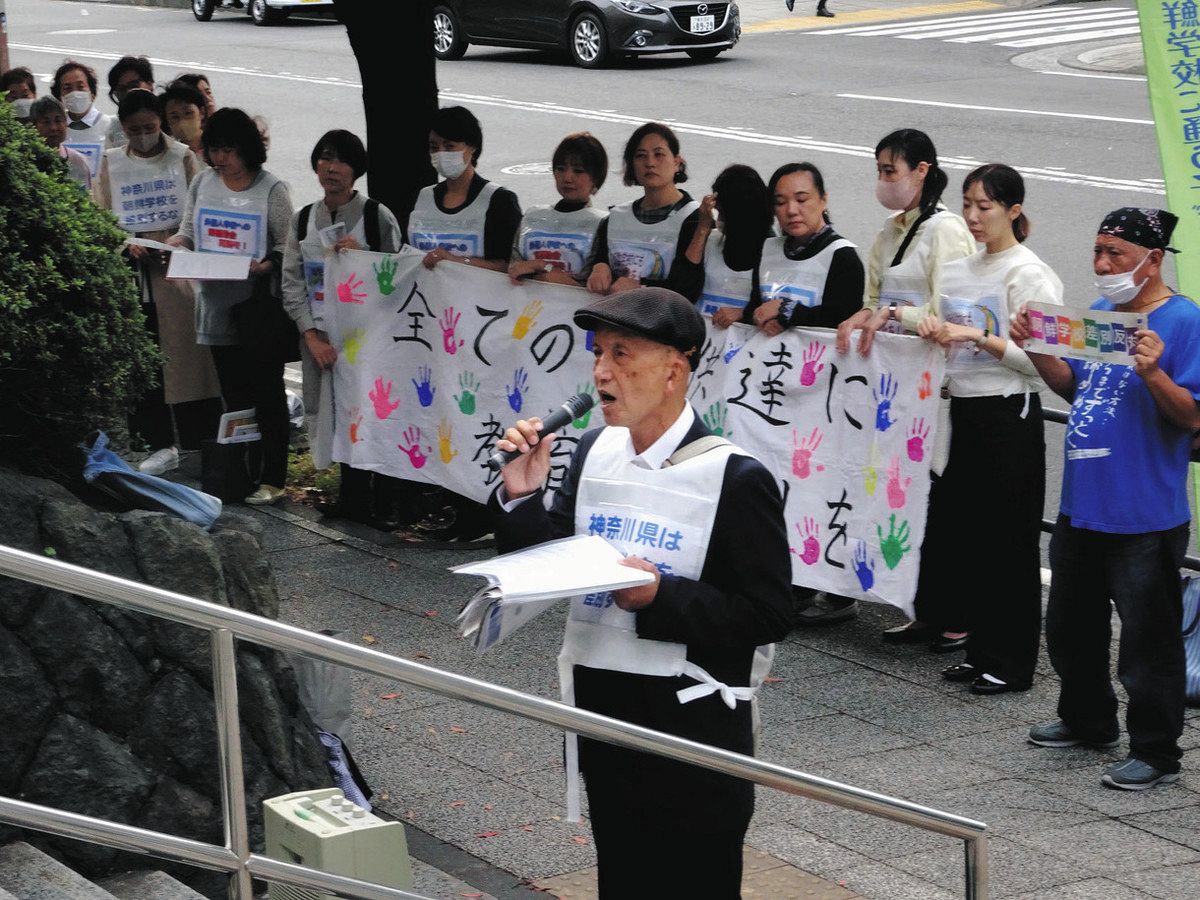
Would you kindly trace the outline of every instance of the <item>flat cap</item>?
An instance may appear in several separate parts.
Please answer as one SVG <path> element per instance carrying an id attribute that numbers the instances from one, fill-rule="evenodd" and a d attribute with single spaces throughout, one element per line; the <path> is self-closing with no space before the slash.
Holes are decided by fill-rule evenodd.
<path id="1" fill-rule="evenodd" d="M 665 288 L 639 287 L 594 300 L 574 313 L 574 322 L 582 328 L 592 330 L 604 327 L 615 327 L 677 349 L 686 356 L 693 371 L 697 368 L 706 334 L 704 318 L 692 304 L 677 292 Z"/>

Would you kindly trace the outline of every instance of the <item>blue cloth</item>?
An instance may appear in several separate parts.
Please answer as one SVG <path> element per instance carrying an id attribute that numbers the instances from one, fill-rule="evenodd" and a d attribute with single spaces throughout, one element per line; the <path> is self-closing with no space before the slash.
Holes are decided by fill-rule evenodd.
<path id="1" fill-rule="evenodd" d="M 1075 377 L 1075 395 L 1066 432 L 1064 476 L 1060 509 L 1074 527 L 1108 533 L 1133 534 L 1167 530 L 1191 521 L 1185 486 L 1192 434 L 1170 423 L 1159 411 L 1149 389 L 1131 366 L 1066 359 Z M 1200 401 L 1200 309 L 1188 298 L 1177 294 L 1148 315 L 1148 327 L 1159 335 L 1165 344 L 1159 367 L 1178 385 Z M 1103 298 L 1092 304 L 1094 310 L 1114 311 L 1114 305 Z"/>

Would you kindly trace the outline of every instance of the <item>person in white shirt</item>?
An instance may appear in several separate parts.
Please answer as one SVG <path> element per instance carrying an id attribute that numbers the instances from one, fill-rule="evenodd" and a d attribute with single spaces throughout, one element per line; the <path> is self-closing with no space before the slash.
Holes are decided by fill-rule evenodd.
<path id="1" fill-rule="evenodd" d="M 153 92 L 155 87 L 152 65 L 146 57 L 125 56 L 116 62 L 107 74 L 110 100 L 118 107 L 131 90 L 141 90 Z M 118 115 L 112 122 L 106 137 L 106 148 L 125 146 L 126 134 Z"/>
<path id="2" fill-rule="evenodd" d="M 66 162 L 69 176 L 86 190 L 91 191 L 92 177 L 88 161 L 82 154 L 64 145 L 67 134 L 67 113 L 62 103 L 54 97 L 46 96 L 34 101 L 30 109 L 30 121 L 43 141 Z"/>
<path id="3" fill-rule="evenodd" d="M 68 114 L 68 134 L 64 145 L 87 158 L 92 179 L 97 176 L 104 151 L 107 147 L 107 137 L 113 124 L 113 117 L 102 113 L 95 107 L 98 85 L 97 73 L 90 67 L 73 60 L 67 60 L 56 71 L 52 81 L 51 94 L 62 102 Z"/>
<path id="4" fill-rule="evenodd" d="M 951 429 L 948 461 L 940 477 L 933 482 L 916 599 L 918 619 L 947 633 L 970 632 L 965 662 L 948 667 L 941 674 L 950 681 L 969 682 L 973 693 L 990 694 L 1029 689 L 1037 659 L 1041 618 L 1040 529 L 1045 487 L 1045 450 L 1038 374 L 1026 353 L 1007 337 L 1010 317 L 1030 301 L 1062 304 L 1063 284 L 1049 267 L 1023 244 L 1030 228 L 1022 207 L 1026 191 L 1020 174 L 1004 164 L 988 164 L 973 170 L 963 182 L 963 215 L 973 237 L 985 247 L 972 256 L 947 263 L 942 272 L 939 296 L 924 311 L 917 333 L 946 347 Z M 962 579 L 964 562 L 1003 547 L 1004 564 L 990 566 L 965 589 Z"/>

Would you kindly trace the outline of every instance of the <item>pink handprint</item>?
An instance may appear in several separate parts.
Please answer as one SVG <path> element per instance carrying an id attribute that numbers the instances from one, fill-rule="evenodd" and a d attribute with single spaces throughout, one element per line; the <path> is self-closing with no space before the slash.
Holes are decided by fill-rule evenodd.
<path id="1" fill-rule="evenodd" d="M 390 396 L 394 384 L 390 380 L 385 387 L 381 377 L 377 377 L 373 388 L 368 395 L 374 406 L 375 415 L 381 420 L 387 419 L 400 404 L 400 400 L 391 401 Z"/>
<path id="2" fill-rule="evenodd" d="M 792 470 L 796 477 L 803 479 L 808 477 L 811 473 L 811 462 L 812 456 L 822 442 L 823 435 L 819 428 L 815 426 L 812 431 L 805 439 L 799 439 L 797 432 L 793 428 L 793 441 L 794 447 L 792 459 Z M 816 471 L 823 471 L 823 466 L 817 466 Z"/>
<path id="3" fill-rule="evenodd" d="M 351 420 L 349 424 L 349 436 L 352 444 L 359 442 L 362 439 L 359 433 L 362 421 L 362 415 L 359 407 L 356 406 L 351 409 Z"/>
<path id="4" fill-rule="evenodd" d="M 909 459 L 915 462 L 923 462 L 925 448 L 924 443 L 929 433 L 929 427 L 922 418 L 916 418 L 912 423 L 908 432 L 907 451 Z"/>
<path id="5" fill-rule="evenodd" d="M 911 477 L 905 478 L 901 485 L 900 464 L 900 458 L 898 455 L 893 457 L 888 470 L 887 493 L 889 508 L 894 509 L 900 509 L 906 502 L 906 492 L 912 481 Z"/>
<path id="6" fill-rule="evenodd" d="M 792 553 L 798 556 L 807 565 L 814 565 L 820 557 L 820 546 L 819 542 L 820 526 L 813 517 L 804 517 L 803 526 L 798 522 L 793 525 L 801 537 L 802 545 L 802 550 L 798 552 L 795 548 L 790 549 Z"/>
<path id="7" fill-rule="evenodd" d="M 825 352 L 825 346 L 813 340 L 807 345 L 803 357 L 803 364 L 800 376 L 800 386 L 810 386 L 815 383 L 817 375 L 823 370 L 824 366 L 820 361 Z"/>
<path id="8" fill-rule="evenodd" d="M 443 346 L 446 353 L 453 355 L 465 344 L 464 340 L 460 339 L 456 341 L 455 329 L 461 317 L 461 313 L 457 313 L 452 306 L 445 309 L 439 321 L 443 336 Z"/>
<path id="9" fill-rule="evenodd" d="M 413 467 L 418 469 L 424 466 L 432 449 L 429 445 L 422 450 L 419 443 L 422 435 L 419 427 L 414 426 L 405 430 L 402 436 L 404 443 L 396 445 L 407 454 Z"/>
<path id="10" fill-rule="evenodd" d="M 354 304 L 362 304 L 366 297 L 366 292 L 358 292 L 358 288 L 363 287 L 363 281 L 358 277 L 356 273 L 351 273 L 346 281 L 337 285 L 337 295 L 340 302 Z"/>

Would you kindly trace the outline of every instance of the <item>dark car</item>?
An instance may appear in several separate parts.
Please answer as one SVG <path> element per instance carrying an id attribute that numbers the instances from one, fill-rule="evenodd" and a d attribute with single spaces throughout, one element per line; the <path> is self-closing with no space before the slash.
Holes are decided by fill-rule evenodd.
<path id="1" fill-rule="evenodd" d="M 711 59 L 736 44 L 741 35 L 740 14 L 736 2 L 697 3 L 656 0 L 652 3 L 639 0 L 444 0 L 434 8 L 434 49 L 439 60 L 459 59 L 470 44 L 513 47 L 565 49 L 577 65 L 588 68 L 601 67 L 615 58 L 686 51 L 693 59 Z"/>

